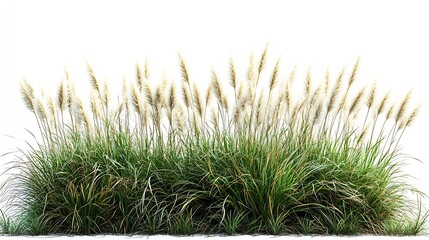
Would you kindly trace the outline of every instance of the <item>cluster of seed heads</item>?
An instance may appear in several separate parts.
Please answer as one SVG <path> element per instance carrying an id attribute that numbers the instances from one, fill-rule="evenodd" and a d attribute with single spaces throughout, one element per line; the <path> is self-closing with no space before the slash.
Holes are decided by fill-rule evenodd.
<path id="1" fill-rule="evenodd" d="M 359 67 L 359 59 L 347 77 L 344 67 L 334 79 L 327 70 L 324 81 L 318 84 L 314 83 L 310 69 L 305 75 L 304 88 L 295 81 L 296 68 L 289 75 L 283 78 L 280 74 L 280 57 L 270 70 L 267 65 L 267 47 L 258 59 L 251 55 L 245 78 L 240 78 L 233 60 L 229 60 L 229 81 L 222 82 L 216 70 L 212 69 L 210 83 L 207 89 L 200 89 L 193 80 L 183 57 L 179 55 L 179 65 L 181 72 L 181 81 L 168 81 L 164 79 L 157 85 L 153 85 L 147 62 L 143 67 L 137 65 L 135 81 L 123 81 L 121 100 L 113 107 L 108 82 L 100 82 L 90 65 L 87 66 L 91 87 L 91 91 L 88 109 L 77 95 L 73 84 L 66 73 L 66 78 L 60 82 L 56 97 L 48 96 L 42 92 L 37 94 L 33 87 L 25 80 L 21 83 L 20 88 L 25 104 L 35 115 L 45 143 L 49 144 L 56 137 L 66 136 L 67 128 L 87 134 L 107 134 L 111 131 L 125 131 L 143 138 L 150 137 L 172 138 L 186 133 L 211 134 L 213 130 L 218 132 L 227 131 L 233 134 L 246 134 L 253 136 L 267 131 L 285 129 L 291 132 L 305 130 L 310 139 L 325 137 L 334 138 L 353 131 L 359 141 L 387 138 L 381 135 L 389 119 L 393 122 L 393 129 L 387 137 L 394 139 L 396 134 L 412 124 L 419 110 L 419 106 L 409 111 L 410 91 L 402 101 L 394 102 L 389 93 L 379 96 L 375 82 L 371 88 L 363 87 L 357 91 L 353 91 Z M 261 74 L 266 71 L 269 78 L 265 80 Z M 266 87 L 260 83 L 266 80 Z"/>

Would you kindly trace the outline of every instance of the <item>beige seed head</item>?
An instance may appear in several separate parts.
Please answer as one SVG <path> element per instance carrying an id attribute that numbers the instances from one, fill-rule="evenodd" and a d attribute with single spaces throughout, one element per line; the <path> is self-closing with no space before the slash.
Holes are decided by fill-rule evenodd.
<path id="1" fill-rule="evenodd" d="M 51 96 L 50 95 L 47 103 L 50 115 L 53 118 L 55 118 L 57 110 L 57 109 L 54 98 Z"/>
<path id="2" fill-rule="evenodd" d="M 99 92 L 100 92 L 100 87 L 98 81 L 92 68 L 88 62 L 87 65 L 87 69 L 90 79 L 90 81 L 92 88 Z"/>
<path id="3" fill-rule="evenodd" d="M 182 79 L 187 83 L 190 84 L 190 79 L 188 70 L 184 60 L 180 53 L 178 55 L 179 59 L 179 63 L 181 70 L 182 75 Z"/>
<path id="4" fill-rule="evenodd" d="M 103 92 L 103 98 L 105 106 L 107 106 L 109 103 L 110 97 L 110 93 L 108 85 L 106 81 L 104 81 Z"/>
<path id="5" fill-rule="evenodd" d="M 393 105 L 392 103 L 386 115 L 386 119 L 389 119 L 393 116 L 395 107 L 396 107 L 396 104 L 393 103 Z"/>
<path id="6" fill-rule="evenodd" d="M 21 81 L 20 86 L 20 91 L 23 99 L 26 106 L 30 111 L 35 112 L 35 106 L 33 102 L 34 97 L 33 96 L 32 92 L 33 92 L 32 88 L 27 87 L 30 85 L 26 82 L 25 80 L 23 84 Z"/>
<path id="7" fill-rule="evenodd" d="M 145 93 L 147 103 L 148 103 L 153 107 L 155 106 L 156 102 L 153 96 L 152 97 L 152 92 L 149 84 L 146 82 L 144 85 L 144 95 Z"/>
<path id="8" fill-rule="evenodd" d="M 181 130 L 185 127 L 185 114 L 183 109 L 180 105 L 177 109 L 177 112 L 176 110 L 174 114 L 175 116 L 175 120 L 177 120 L 177 124 L 180 131 Z"/>
<path id="9" fill-rule="evenodd" d="M 206 103 L 205 103 L 207 107 L 209 105 L 212 97 L 212 88 L 210 84 L 207 89 L 206 96 Z"/>
<path id="10" fill-rule="evenodd" d="M 330 74 L 329 69 L 327 69 L 325 75 L 325 82 L 324 89 L 324 93 L 325 97 L 327 95 L 330 84 Z"/>
<path id="11" fill-rule="evenodd" d="M 312 80 L 311 72 L 310 67 L 307 71 L 305 79 L 305 96 L 309 96 L 311 90 Z"/>
<path id="12" fill-rule="evenodd" d="M 363 96 L 365 95 L 366 87 L 363 87 L 358 93 L 353 100 L 349 110 L 349 114 L 356 112 L 359 110 L 359 106 L 362 100 L 363 100 Z"/>
<path id="13" fill-rule="evenodd" d="M 57 91 L 57 100 L 58 106 L 59 106 L 61 111 L 64 111 L 67 107 L 68 103 L 67 105 L 68 100 L 67 99 L 68 95 L 67 90 L 67 85 L 65 81 L 63 79 L 60 83 L 60 84 Z"/>
<path id="14" fill-rule="evenodd" d="M 195 82 L 193 87 L 194 95 L 193 93 L 194 99 L 194 105 L 196 106 L 199 116 L 203 116 L 204 106 L 203 101 L 202 103 L 202 98 L 201 98 L 196 84 Z"/>
<path id="15" fill-rule="evenodd" d="M 128 90 L 129 92 L 128 87 L 129 89 L 127 81 L 124 78 L 122 85 L 122 97 L 125 109 L 128 114 L 129 110 L 129 95 Z"/>
<path id="16" fill-rule="evenodd" d="M 226 96 L 222 96 L 222 105 L 228 112 L 229 108 L 229 101 L 227 97 Z"/>
<path id="17" fill-rule="evenodd" d="M 418 114 L 420 111 L 421 107 L 420 105 L 416 107 L 411 113 L 408 117 L 405 125 L 407 126 L 405 127 L 411 126 Z"/>
<path id="18" fill-rule="evenodd" d="M 248 79 L 249 83 L 253 81 L 254 77 L 254 56 L 252 52 L 249 58 L 249 61 L 247 71 L 246 77 L 247 75 L 247 81 Z"/>
<path id="19" fill-rule="evenodd" d="M 146 58 L 144 66 L 144 76 L 146 80 L 149 80 L 150 78 L 150 72 L 148 60 Z"/>
<path id="20" fill-rule="evenodd" d="M 132 95 L 131 99 L 132 101 L 132 105 L 135 111 L 140 115 L 142 114 L 140 110 L 141 110 L 140 105 L 140 91 L 133 86 L 132 89 Z"/>
<path id="21" fill-rule="evenodd" d="M 322 102 L 319 102 L 317 105 L 314 116 L 312 123 L 313 121 L 313 124 L 317 124 L 320 119 L 322 115 L 323 110 L 323 106 Z"/>
<path id="22" fill-rule="evenodd" d="M 73 83 L 69 81 L 67 83 L 67 91 L 68 95 L 67 98 L 68 102 L 67 105 L 68 103 L 68 108 L 71 108 L 73 105 L 74 100 L 76 96 L 75 92 L 75 88 L 74 83 Z"/>
<path id="23" fill-rule="evenodd" d="M 349 86 L 351 86 L 354 82 L 356 78 L 358 71 L 360 63 L 360 57 L 358 57 L 358 59 L 356 61 L 351 74 L 349 80 Z"/>
<path id="24" fill-rule="evenodd" d="M 368 108 L 371 108 L 374 103 L 375 95 L 376 97 L 376 83 L 374 82 L 372 87 L 368 98 L 367 99 L 366 104 Z"/>
<path id="25" fill-rule="evenodd" d="M 42 98 L 41 97 L 37 97 L 36 100 L 37 108 L 36 106 L 36 111 L 38 115 L 39 115 L 41 119 L 47 119 L 49 115 L 48 116 L 48 111 L 44 102 Z"/>
<path id="26" fill-rule="evenodd" d="M 378 107 L 376 114 L 378 115 L 385 111 L 385 109 L 389 100 L 390 96 L 390 92 L 386 93 L 388 94 L 385 94 L 383 98 Z"/>
<path id="27" fill-rule="evenodd" d="M 278 79 L 280 64 L 280 56 L 277 60 L 277 61 L 273 70 L 272 76 L 271 77 L 269 87 L 271 92 L 273 90 L 275 85 L 276 85 Z"/>
<path id="28" fill-rule="evenodd" d="M 91 92 L 90 105 L 93 116 L 97 118 L 100 117 L 101 117 L 101 111 L 99 93 L 97 92 L 93 89 L 92 94 Z"/>
<path id="29" fill-rule="evenodd" d="M 219 79 L 218 78 L 216 73 L 214 69 L 211 70 L 212 74 L 211 84 L 213 91 L 214 89 L 214 94 L 218 101 L 225 107 L 223 104 L 223 94 Z"/>
<path id="30" fill-rule="evenodd" d="M 412 93 L 411 89 L 404 98 L 400 105 L 400 106 L 396 115 L 395 119 L 397 122 L 402 118 L 406 111 L 408 107 L 408 106 Z"/>
<path id="31" fill-rule="evenodd" d="M 175 86 L 173 82 L 170 87 L 168 103 L 168 105 L 171 111 L 172 110 L 175 108 L 176 101 L 175 90 Z"/>
<path id="32" fill-rule="evenodd" d="M 229 66 L 230 82 L 231 85 L 235 90 L 237 86 L 236 71 L 235 66 L 232 58 L 230 58 Z"/>
<path id="33" fill-rule="evenodd" d="M 77 113 L 79 116 L 79 118 L 83 119 L 84 124 L 86 129 L 89 130 L 91 127 L 91 122 L 89 117 L 87 113 L 84 109 L 83 103 L 81 99 L 78 99 L 77 101 L 78 105 L 78 109 Z"/>
<path id="34" fill-rule="evenodd" d="M 313 93 L 309 103 L 310 103 L 310 107 L 312 107 L 316 106 L 318 100 L 320 100 L 321 90 L 322 92 L 322 87 L 320 84 L 319 86 L 314 93 Z"/>
<path id="35" fill-rule="evenodd" d="M 143 87 L 143 81 L 142 72 L 141 68 L 139 64 L 136 64 L 136 81 L 139 91 L 142 91 Z"/>
<path id="36" fill-rule="evenodd" d="M 184 101 L 186 107 L 189 108 L 191 106 L 192 100 L 191 95 L 188 88 L 187 88 L 183 83 L 181 87 L 182 89 L 182 94 Z"/>
<path id="37" fill-rule="evenodd" d="M 345 68 L 343 68 L 340 73 L 335 84 L 330 98 L 328 102 L 327 111 L 327 113 L 331 112 L 334 108 L 336 105 L 337 99 L 339 94 L 342 87 L 342 83 L 345 70 Z"/>
<path id="38" fill-rule="evenodd" d="M 161 89 L 165 89 L 165 87 L 164 86 L 160 87 L 162 86 L 157 86 L 155 94 L 155 99 L 154 99 L 156 107 L 157 106 L 165 106 L 166 104 L 165 98 L 163 93 Z"/>
<path id="39" fill-rule="evenodd" d="M 258 75 L 260 75 L 264 68 L 266 63 L 267 54 L 268 50 L 268 43 L 267 43 L 260 58 L 258 66 Z"/>

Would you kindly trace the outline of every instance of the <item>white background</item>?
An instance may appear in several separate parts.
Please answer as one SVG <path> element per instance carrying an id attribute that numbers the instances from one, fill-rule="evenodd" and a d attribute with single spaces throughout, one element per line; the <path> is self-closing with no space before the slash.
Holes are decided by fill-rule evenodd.
<path id="1" fill-rule="evenodd" d="M 402 142 L 403 152 L 420 159 L 423 163 L 411 160 L 406 171 L 418 179 L 413 181 L 414 185 L 429 195 L 429 156 L 428 152 L 429 88 L 429 4 L 424 1 L 252 1 L 192 1 L 186 0 L 174 1 L 45 1 L 1 0 L 0 8 L 0 154 L 14 150 L 30 137 L 24 129 L 37 130 L 31 114 L 27 111 L 19 93 L 19 82 L 25 78 L 33 85 L 53 90 L 64 76 L 64 70 L 68 69 L 71 80 L 82 86 L 88 86 L 86 62 L 91 64 L 100 79 L 118 87 L 124 78 L 134 80 L 134 65 L 148 60 L 154 81 L 164 74 L 178 80 L 177 52 L 181 53 L 187 62 L 192 80 L 198 82 L 209 80 L 211 66 L 221 71 L 226 71 L 231 55 L 235 60 L 243 77 L 249 56 L 252 51 L 258 56 L 268 41 L 270 62 L 281 55 L 284 76 L 296 65 L 299 81 L 304 81 L 303 76 L 310 66 L 314 77 L 322 79 L 327 66 L 331 69 L 333 77 L 343 65 L 351 68 L 355 60 L 360 56 L 361 66 L 358 78 L 359 82 L 369 85 L 376 79 L 381 92 L 391 91 L 399 102 L 410 88 L 414 89 L 412 104 L 422 104 L 422 110 L 414 125 L 406 131 Z M 0 158 L 2 164 L 14 159 L 11 154 Z M 80 94 L 84 99 L 89 93 L 83 89 Z"/>

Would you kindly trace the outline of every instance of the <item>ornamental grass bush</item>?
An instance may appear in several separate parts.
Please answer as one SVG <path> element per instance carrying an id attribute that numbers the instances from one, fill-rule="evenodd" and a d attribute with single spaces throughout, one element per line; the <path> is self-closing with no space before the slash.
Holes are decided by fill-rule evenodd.
<path id="1" fill-rule="evenodd" d="M 221 81 L 216 71 L 212 69 L 210 83 L 206 89 L 198 86 L 192 79 L 184 58 L 178 56 L 182 79 L 173 81 L 152 79 L 147 65 L 136 67 L 136 81 L 123 81 L 121 95 L 117 100 L 111 97 L 108 83 L 98 80 L 92 68 L 88 65 L 91 93 L 88 101 L 83 101 L 77 94 L 73 83 L 67 78 L 60 82 L 56 96 L 38 93 L 27 81 L 22 82 L 21 91 L 25 105 L 34 115 L 41 137 L 26 150 L 20 150 L 18 157 L 9 170 L 13 172 L 3 187 L 3 201 L 8 207 L 3 209 L 0 227 L 3 233 L 14 234 L 170 234 L 174 235 L 207 234 L 346 234 L 416 235 L 423 232 L 427 216 L 420 199 L 423 194 L 408 184 L 403 166 L 410 158 L 400 152 L 400 140 L 404 132 L 413 122 L 420 108 L 410 106 L 411 91 L 400 101 L 392 101 L 391 95 L 379 93 L 376 85 L 356 89 L 357 61 L 349 75 L 344 68 L 335 77 L 327 73 L 323 82 L 315 83 L 309 70 L 302 84 L 296 83 L 294 70 L 285 78 L 279 76 L 280 60 L 267 67 L 267 49 L 257 58 L 251 57 L 245 77 L 237 73 L 235 63 L 231 60 L 228 67 L 229 81 Z M 409 192 L 416 193 L 415 199 L 409 199 Z"/>

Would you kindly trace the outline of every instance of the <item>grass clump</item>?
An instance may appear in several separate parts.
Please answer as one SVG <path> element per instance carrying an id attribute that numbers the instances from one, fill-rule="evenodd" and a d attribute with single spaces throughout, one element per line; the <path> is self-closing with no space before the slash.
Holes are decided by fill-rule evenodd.
<path id="1" fill-rule="evenodd" d="M 89 65 L 91 95 L 86 105 L 75 93 L 73 83 L 67 79 L 61 82 L 56 96 L 38 95 L 29 83 L 23 81 L 21 89 L 25 104 L 33 113 L 42 135 L 37 144 L 24 151 L 11 168 L 15 172 L 6 184 L 5 199 L 10 206 L 2 216 L 1 227 L 3 233 L 18 234 L 151 234 L 164 233 L 178 235 L 223 233 L 228 234 L 375 234 L 415 235 L 422 233 L 428 215 L 421 205 L 413 205 L 406 196 L 408 192 L 420 193 L 407 183 L 407 175 L 401 171 L 406 157 L 400 153 L 398 144 L 406 128 L 411 125 L 418 111 L 409 107 L 411 92 L 399 103 L 392 102 L 389 94 L 379 95 L 375 86 L 355 90 L 357 63 L 348 78 L 343 69 L 333 81 L 328 73 L 322 83 L 315 85 L 310 72 L 306 76 L 302 95 L 296 93 L 300 86 L 295 83 L 293 71 L 284 83 L 279 76 L 280 60 L 269 73 L 266 65 L 267 49 L 257 61 L 251 58 L 245 79 L 240 79 L 232 59 L 229 64 L 229 85 L 222 83 L 214 69 L 207 90 L 199 89 L 192 79 L 183 58 L 179 56 L 182 79 L 179 83 L 164 81 L 157 85 L 151 83 L 147 65 L 143 68 L 136 67 L 136 82 L 124 82 L 120 100 L 115 104 L 110 97 L 108 85 L 99 81 Z"/>

